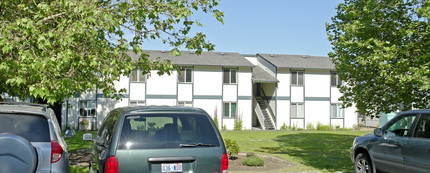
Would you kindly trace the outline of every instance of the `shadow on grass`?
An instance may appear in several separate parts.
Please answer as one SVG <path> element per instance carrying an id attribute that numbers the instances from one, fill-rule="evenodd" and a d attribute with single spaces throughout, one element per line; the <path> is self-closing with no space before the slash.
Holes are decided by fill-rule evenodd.
<path id="1" fill-rule="evenodd" d="M 68 152 L 76 150 L 83 149 L 91 148 L 93 141 L 84 141 L 82 138 L 83 134 L 88 133 L 92 133 L 94 139 L 96 136 L 97 132 L 93 131 L 89 132 L 85 131 L 76 131 L 76 133 L 74 137 L 70 138 L 65 138 L 66 142 L 68 146 Z"/>
<path id="2" fill-rule="evenodd" d="M 353 171 L 353 165 L 349 156 L 349 149 L 352 145 L 353 139 L 357 136 L 351 135 L 324 133 L 297 133 L 295 134 L 291 134 L 278 136 L 273 140 L 279 143 L 279 147 L 262 147 L 258 151 L 267 153 L 278 154 L 285 154 L 302 160 L 301 163 L 315 168 L 321 170 L 326 170 L 330 172 L 339 171 Z"/>

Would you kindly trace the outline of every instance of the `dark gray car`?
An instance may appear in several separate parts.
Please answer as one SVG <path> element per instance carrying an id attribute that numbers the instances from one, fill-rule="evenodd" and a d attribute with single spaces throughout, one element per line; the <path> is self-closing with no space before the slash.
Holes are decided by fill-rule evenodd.
<path id="1" fill-rule="evenodd" d="M 0 103 L 0 172 L 33 172 L 40 173 L 69 172 L 69 167 L 68 160 L 67 145 L 64 139 L 61 135 L 61 130 L 56 118 L 54 111 L 45 105 L 21 103 Z"/>
<path id="2" fill-rule="evenodd" d="M 90 166 L 99 172 L 122 172 L 126 173 L 141 172 L 211 172 L 228 172 L 228 159 L 222 138 L 216 126 L 208 114 L 204 110 L 193 108 L 160 106 L 156 107 L 151 107 L 128 107 L 115 109 L 108 114 L 99 130 L 93 146 L 94 162 Z"/>
<path id="3" fill-rule="evenodd" d="M 351 158 L 354 163 L 355 172 L 383 172 L 426 173 L 430 172 L 430 109 L 424 110 L 414 110 L 401 113 L 385 124 L 383 127 L 375 129 L 373 134 L 368 134 L 364 136 L 355 138 L 351 152 Z"/>

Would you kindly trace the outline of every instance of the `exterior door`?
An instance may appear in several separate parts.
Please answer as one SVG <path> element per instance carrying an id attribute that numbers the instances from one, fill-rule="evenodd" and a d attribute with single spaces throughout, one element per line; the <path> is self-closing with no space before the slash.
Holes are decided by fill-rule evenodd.
<path id="1" fill-rule="evenodd" d="M 374 149 L 374 161 L 377 169 L 389 172 L 404 172 L 403 159 L 403 150 L 402 146 L 408 141 L 408 137 L 412 135 L 410 130 L 412 126 L 417 115 L 413 114 L 406 115 L 400 116 L 395 119 L 389 122 L 384 130 L 383 137 L 379 138 L 375 143 Z"/>
<path id="2" fill-rule="evenodd" d="M 405 172 L 412 173 L 419 173 L 430 172 L 430 114 L 422 114 L 419 119 L 416 127 L 415 132 L 412 138 L 410 138 L 404 146 L 404 158 Z"/>

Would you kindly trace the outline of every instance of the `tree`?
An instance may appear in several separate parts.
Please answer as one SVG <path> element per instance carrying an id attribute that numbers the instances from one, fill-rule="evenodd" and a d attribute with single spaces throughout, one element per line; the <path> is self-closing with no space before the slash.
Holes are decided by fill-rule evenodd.
<path id="1" fill-rule="evenodd" d="M 143 67 L 143 73 L 147 73 L 151 70 L 158 70 L 160 75 L 165 73 L 169 74 L 178 68 L 167 61 L 160 62 L 148 60 L 148 56 L 143 50 L 142 46 L 145 41 L 159 39 L 172 47 L 171 54 L 180 55 L 179 47 L 183 46 L 199 53 L 203 50 L 214 50 L 214 45 L 206 41 L 203 33 L 190 33 L 191 29 L 202 25 L 198 20 L 194 19 L 195 13 L 212 14 L 218 21 L 222 22 L 223 12 L 216 9 L 219 0 L 78 0 L 35 0 L 31 1 L 1 0 L 0 5 L 0 83 L 0 93 L 7 93 L 24 98 L 33 97 L 45 100 L 49 103 L 54 103 L 95 88 L 103 90 L 104 95 L 116 98 L 126 90 L 115 90 L 114 82 L 119 80 L 120 76 L 128 76 L 131 72 L 139 67 Z M 132 59 L 127 53 L 128 49 L 141 55 L 137 61 Z"/>
<path id="2" fill-rule="evenodd" d="M 356 105 L 359 113 L 372 117 L 380 114 L 415 108 L 425 108 L 430 102 L 430 29 L 429 25 L 430 9 L 430 0 L 346 0 L 337 7 L 337 13 L 326 27 L 328 39 L 333 46 L 333 52 L 328 53 L 335 65 L 338 75 L 346 83 L 338 88 L 344 94 L 340 99 L 348 106 Z"/>

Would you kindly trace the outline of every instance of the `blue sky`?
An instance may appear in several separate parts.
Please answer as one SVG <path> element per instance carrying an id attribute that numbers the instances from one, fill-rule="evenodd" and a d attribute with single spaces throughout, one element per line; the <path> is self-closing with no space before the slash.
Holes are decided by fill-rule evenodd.
<path id="1" fill-rule="evenodd" d="M 325 27 L 326 22 L 330 22 L 330 18 L 336 14 L 336 7 L 343 0 L 221 0 L 219 9 L 224 12 L 224 25 L 216 21 L 217 20 L 209 15 L 195 15 L 203 23 L 203 28 L 196 29 L 203 32 L 207 35 L 207 40 L 216 45 L 215 52 L 237 52 L 243 54 L 270 53 L 271 54 L 290 54 L 320 56 L 326 56 L 331 50 L 331 46 L 327 38 Z M 168 46 L 163 44 L 158 41 L 151 41 L 144 44 L 144 49 L 149 50 L 171 50 Z"/>

